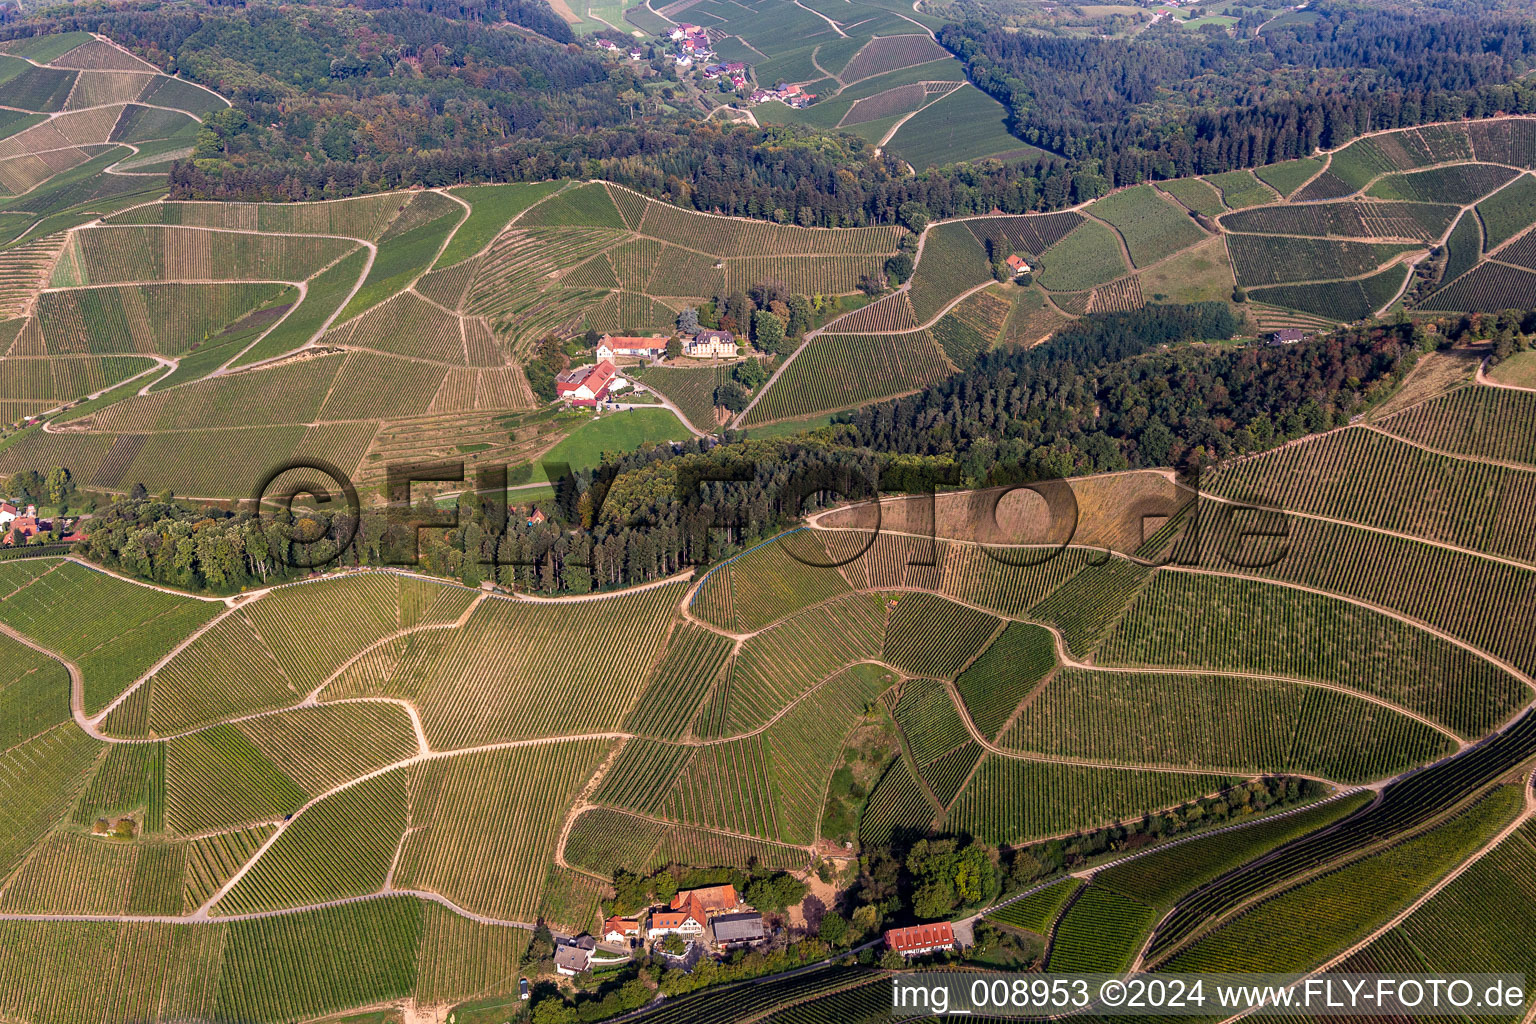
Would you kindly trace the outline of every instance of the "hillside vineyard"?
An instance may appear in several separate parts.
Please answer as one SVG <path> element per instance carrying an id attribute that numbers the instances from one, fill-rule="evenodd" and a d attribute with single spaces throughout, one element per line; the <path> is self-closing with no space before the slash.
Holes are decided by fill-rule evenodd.
<path id="1" fill-rule="evenodd" d="M 1536 977 L 1536 144 L 1528 0 L 1492 2 L 1479 25 L 1435 3 L 1040 6 L 1016 0 L 725 0 L 249 5 L 0 7 L 0 1020 L 10 1024 L 573 1024 L 860 1024 L 939 1017 L 891 1012 L 892 986 L 925 969 L 1017 976 L 1332 972 Z M 1465 1015 L 1530 1024 L 1536 1004 L 1523 990 L 1508 1012 Z"/>

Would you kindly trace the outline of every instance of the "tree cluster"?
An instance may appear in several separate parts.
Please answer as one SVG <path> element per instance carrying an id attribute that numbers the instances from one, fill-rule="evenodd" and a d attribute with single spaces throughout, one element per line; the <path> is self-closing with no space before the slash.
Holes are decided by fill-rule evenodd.
<path id="1" fill-rule="evenodd" d="M 1172 809 L 1077 835 L 1024 846 L 1008 852 L 1006 859 L 1007 888 L 1017 890 L 1061 872 L 1076 870 L 1096 858 L 1129 852 L 1198 829 L 1216 827 L 1239 819 L 1316 800 L 1327 793 L 1324 785 L 1314 780 L 1291 776 L 1269 776 L 1235 786 L 1220 795 L 1202 798 Z"/>
<path id="2" fill-rule="evenodd" d="M 953 458 L 966 483 L 1001 482 L 1002 477 L 1043 478 L 1156 466 L 1188 466 L 1267 448 L 1299 436 L 1340 425 L 1388 393 L 1412 366 L 1425 342 L 1423 332 L 1409 324 L 1351 328 L 1291 346 L 1171 345 L 1179 341 L 1225 340 L 1237 325 L 1224 303 L 1148 307 L 1137 312 L 1096 315 L 1066 326 L 1043 346 L 984 354 L 971 368 L 908 397 L 858 410 L 832 431 L 836 443 L 882 452 Z"/>

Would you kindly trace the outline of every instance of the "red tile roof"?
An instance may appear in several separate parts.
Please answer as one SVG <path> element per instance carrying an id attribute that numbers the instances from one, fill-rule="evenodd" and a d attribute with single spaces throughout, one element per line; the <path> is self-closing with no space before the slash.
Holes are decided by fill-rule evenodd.
<path id="1" fill-rule="evenodd" d="M 953 928 L 950 922 L 934 923 L 887 930 L 885 934 L 885 940 L 887 947 L 902 953 L 914 953 L 942 947 L 953 947 L 955 943 Z"/>
<path id="2" fill-rule="evenodd" d="M 705 923 L 705 914 L 695 901 L 691 901 L 686 909 L 675 911 L 659 911 L 652 914 L 650 918 L 650 929 L 677 929 L 688 920 L 692 919 L 701 926 Z"/>
<path id="3" fill-rule="evenodd" d="M 681 891 L 675 894 L 671 902 L 672 910 L 682 909 L 689 901 L 696 899 L 704 911 L 708 912 L 728 909 L 737 905 L 739 901 L 738 895 L 733 885 L 726 884 Z"/>

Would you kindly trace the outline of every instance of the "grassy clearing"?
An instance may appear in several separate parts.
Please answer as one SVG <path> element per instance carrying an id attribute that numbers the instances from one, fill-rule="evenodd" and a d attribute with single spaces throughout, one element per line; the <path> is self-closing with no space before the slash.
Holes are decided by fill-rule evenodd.
<path id="1" fill-rule="evenodd" d="M 1488 376 L 1497 382 L 1514 386 L 1536 388 L 1536 351 L 1527 351 L 1514 354 L 1499 363 L 1488 372 Z"/>
<path id="2" fill-rule="evenodd" d="M 691 435 L 674 414 L 665 408 L 636 408 L 607 414 L 583 422 L 535 463 L 533 480 L 540 482 L 549 482 L 543 464 L 569 464 L 572 471 L 599 466 L 605 454 L 618 454 L 634 451 L 645 443 L 687 440 Z"/>
<path id="3" fill-rule="evenodd" d="M 1142 292 L 1149 302 L 1185 303 L 1227 300 L 1231 295 L 1234 279 L 1225 241 L 1216 235 L 1139 274 Z"/>

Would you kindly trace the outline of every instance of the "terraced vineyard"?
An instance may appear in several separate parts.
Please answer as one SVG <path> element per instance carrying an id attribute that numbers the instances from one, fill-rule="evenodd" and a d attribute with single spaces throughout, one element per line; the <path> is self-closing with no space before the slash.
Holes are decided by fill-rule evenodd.
<path id="1" fill-rule="evenodd" d="M 1047 884 L 986 914 L 1019 941 L 1048 940 L 1047 969 L 1124 971 L 1138 960 L 1175 969 L 1307 969 L 1359 942 L 1351 962 L 1535 971 L 1529 920 L 1536 580 L 1536 413 L 1529 390 L 1490 386 L 1467 364 L 1455 381 L 1411 386 L 1359 422 L 1207 469 L 1199 530 L 1162 525 L 1169 561 L 1153 564 L 1077 544 L 1044 561 L 968 540 L 888 530 L 872 542 L 852 528 L 712 533 L 735 557 L 620 590 L 612 550 L 591 551 L 591 593 L 550 601 L 408 572 L 346 571 L 220 597 L 182 593 L 175 554 L 197 549 L 200 531 L 138 534 L 142 558 L 119 575 L 35 549 L 0 562 L 0 1018 L 22 1022 L 308 1021 L 386 1005 L 453 1006 L 464 1020 L 497 1019 L 523 977 L 549 974 L 522 959 L 540 920 L 572 935 L 597 928 L 616 873 L 786 871 L 811 882 L 863 941 L 917 918 L 901 880 L 871 924 L 847 902 L 922 836 L 942 833 L 1000 848 L 997 885 L 954 915 Z M 93 510 L 138 486 L 227 503 L 282 458 L 321 457 L 371 486 L 389 462 L 461 454 L 536 463 L 575 418 L 540 410 L 524 368 L 546 334 L 672 332 L 681 309 L 775 280 L 797 295 L 852 296 L 901 251 L 917 254 L 912 280 L 853 310 L 824 301 L 799 347 L 762 357 L 773 375 L 732 421 L 770 451 L 778 433 L 943 380 L 999 346 L 1034 344 L 1069 317 L 1248 290 L 1259 325 L 1319 328 L 1393 306 L 1417 260 L 1424 308 L 1472 312 L 1533 305 L 1536 121 L 1510 117 L 1375 134 L 1313 159 L 1112 191 L 1071 211 L 940 220 L 915 237 L 894 224 L 830 229 L 694 212 L 601 180 L 447 186 L 307 203 L 160 202 L 166 171 L 222 100 L 85 32 L 0 43 L 8 116 L 1 126 L 0 419 L 49 418 L 0 438 L 0 476 L 66 466 Z M 784 120 L 881 135 L 914 114 L 885 144 L 919 168 L 953 151 L 1003 153 L 1002 109 L 957 73 L 909 8 L 702 3 L 690 7 L 722 48 L 764 45 L 756 74 L 833 74 L 837 94 Z M 664 1000 L 639 1019 L 825 1021 L 873 1017 L 880 973 L 852 964 Z M 1256 569 L 1219 558 L 1234 539 L 1215 510 L 1236 501 L 1290 511 L 1286 557 Z M 636 372 L 703 433 L 722 428 L 714 395 L 734 367 L 673 364 Z M 1096 477 L 1089 518 L 1139 498 L 1133 473 Z M 557 484 L 552 544 L 579 545 L 568 517 L 584 498 Z M 661 458 L 639 472 L 657 502 L 672 482 Z M 994 283 L 994 265 L 1015 254 L 1031 276 Z M 841 423 L 794 444 L 835 449 Z M 1141 552 L 1146 518 L 1116 535 Z M 792 907 L 783 926 L 796 944 L 806 936 Z M 1037 380 L 1018 400 L 1053 401 Z"/>

